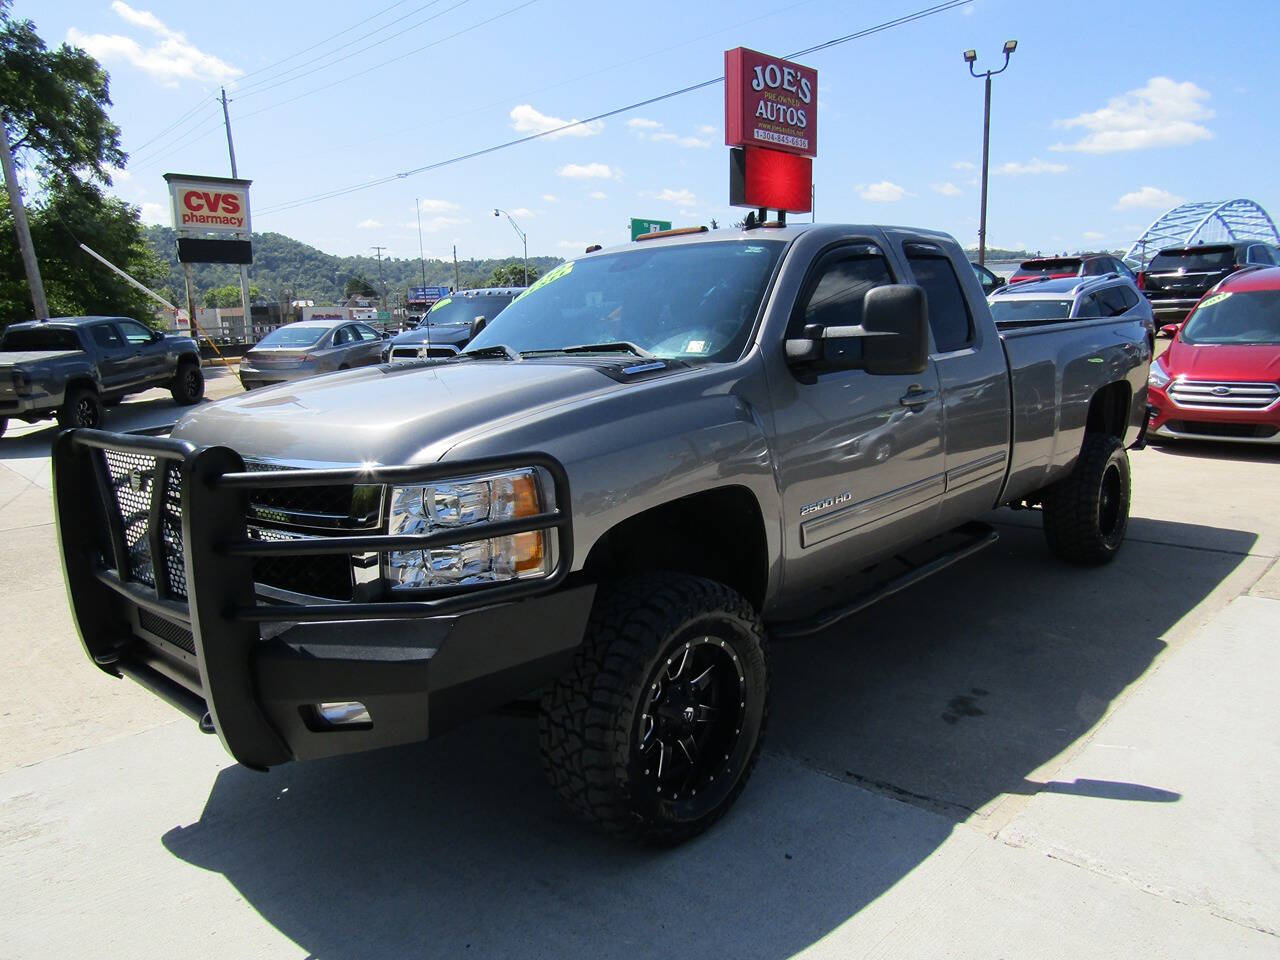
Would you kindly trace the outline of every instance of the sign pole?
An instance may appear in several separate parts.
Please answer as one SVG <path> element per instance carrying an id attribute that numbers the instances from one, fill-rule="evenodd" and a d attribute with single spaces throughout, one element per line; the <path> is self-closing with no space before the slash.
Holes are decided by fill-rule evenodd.
<path id="1" fill-rule="evenodd" d="M 249 284 L 247 265 L 241 264 L 239 268 L 242 303 L 243 319 L 246 340 L 250 340 L 252 332 L 252 326 Z M 221 90 L 221 102 L 223 110 L 232 179 L 238 178 L 238 174 L 229 115 L 228 103 L 224 86 Z"/>
<path id="2" fill-rule="evenodd" d="M 195 295 L 192 266 L 189 262 L 184 262 L 182 266 L 184 271 L 190 327 L 197 336 L 202 337 L 208 342 L 217 357 L 222 363 L 224 367 L 230 367 L 230 360 L 223 356 L 216 343 L 200 327 L 196 318 Z"/>

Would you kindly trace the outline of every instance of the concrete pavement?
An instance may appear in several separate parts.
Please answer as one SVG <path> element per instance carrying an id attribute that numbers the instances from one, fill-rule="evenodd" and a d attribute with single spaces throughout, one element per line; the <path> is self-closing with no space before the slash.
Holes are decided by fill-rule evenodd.
<path id="1" fill-rule="evenodd" d="M 736 809 L 709 834 L 674 852 L 635 850 L 591 833 L 565 815 L 541 781 L 530 720 L 492 716 L 428 744 L 253 773 L 230 764 L 217 741 L 128 683 L 103 677 L 85 661 L 68 620 L 49 523 L 47 436 L 0 442 L 0 603 L 5 613 L 0 639 L 12 665 L 0 679 L 0 958 L 53 956 L 400 957 L 405 955 L 507 957 L 1280 957 L 1280 827 L 1272 800 L 1280 789 L 1280 731 L 1274 702 L 1280 663 L 1280 494 L 1274 481 L 1280 453 L 1214 446 L 1134 453 L 1135 517 L 1122 555 L 1105 571 L 1064 568 L 1047 555 L 1035 513 L 993 513 L 1003 537 L 995 547 L 813 639 L 775 644 L 774 708 L 764 757 Z M 144 401 L 115 410 L 113 417 L 164 422 L 165 401 Z"/>

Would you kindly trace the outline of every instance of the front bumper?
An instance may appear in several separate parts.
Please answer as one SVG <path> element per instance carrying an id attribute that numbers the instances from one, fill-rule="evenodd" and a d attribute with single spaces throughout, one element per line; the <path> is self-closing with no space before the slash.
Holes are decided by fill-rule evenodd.
<path id="1" fill-rule="evenodd" d="M 1157 329 L 1164 325 L 1182 323 L 1199 301 L 1201 296 L 1197 295 L 1189 298 L 1167 298 L 1149 299 L 1155 319 Z"/>
<path id="2" fill-rule="evenodd" d="M 1191 439 L 1260 444 L 1280 444 L 1280 399 L 1262 409 L 1209 408 L 1199 404 L 1181 404 L 1172 399 L 1167 391 L 1173 382 L 1163 387 L 1148 387 L 1148 435 L 1173 439 Z"/>
<path id="3" fill-rule="evenodd" d="M 57 531 L 71 607 L 85 651 L 106 673 L 129 676 L 218 735 L 232 757 L 260 770 L 293 759 L 315 758 L 417 741 L 536 689 L 561 674 L 581 641 L 595 588 L 561 586 L 572 559 L 567 486 L 560 464 L 542 455 L 520 455 L 519 463 L 547 468 L 556 483 L 556 508 L 533 517 L 487 524 L 494 536 L 515 532 L 514 527 L 556 531 L 555 566 L 546 580 L 487 587 L 429 600 L 361 603 L 274 604 L 256 595 L 253 557 L 355 555 L 439 545 L 440 535 L 331 537 L 277 542 L 252 541 L 246 534 L 247 489 L 365 482 L 425 482 L 462 471 L 505 469 L 514 458 L 458 464 L 343 470 L 246 473 L 240 456 L 224 447 L 198 448 L 179 440 L 73 429 L 57 437 L 53 455 Z M 348 727 L 325 724 L 316 707 L 334 701 L 360 701 L 371 722 Z M 133 493 L 122 495 L 106 459 L 107 453 L 137 465 L 125 479 Z M 112 504 L 137 503 L 139 516 L 125 516 Z M 145 543 L 126 540 L 138 528 L 145 516 Z"/>

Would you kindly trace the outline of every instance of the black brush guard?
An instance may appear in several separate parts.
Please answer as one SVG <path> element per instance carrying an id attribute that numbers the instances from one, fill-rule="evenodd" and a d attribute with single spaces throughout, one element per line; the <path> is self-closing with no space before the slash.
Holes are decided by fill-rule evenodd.
<path id="1" fill-rule="evenodd" d="M 572 564 L 568 478 L 558 461 L 539 453 L 426 465 L 248 472 L 240 455 L 225 447 L 199 447 L 177 439 L 72 429 L 55 440 L 53 462 L 57 530 L 71 607 L 86 652 L 105 672 L 131 677 L 217 734 L 233 757 L 249 767 L 265 768 L 291 759 L 331 755 L 413 741 L 522 695 L 560 674 L 580 642 L 594 591 L 591 585 L 559 589 Z M 553 532 L 553 568 L 541 579 L 467 589 L 427 599 L 316 604 L 263 603 L 256 593 L 253 560 L 261 557 L 356 556 L 457 544 L 460 533 L 339 536 L 277 541 L 249 540 L 246 521 L 250 489 L 361 484 L 409 485 L 530 467 L 539 468 L 552 478 L 556 505 L 538 515 L 466 527 L 466 542 L 539 530 Z M 104 452 L 156 458 L 153 476 L 129 479 L 152 492 L 146 532 L 154 585 L 133 577 L 124 519 Z M 180 476 L 183 585 L 166 565 L 165 494 L 172 470 Z M 324 725 L 314 705 L 343 699 L 365 702 L 373 723 L 349 729 Z"/>

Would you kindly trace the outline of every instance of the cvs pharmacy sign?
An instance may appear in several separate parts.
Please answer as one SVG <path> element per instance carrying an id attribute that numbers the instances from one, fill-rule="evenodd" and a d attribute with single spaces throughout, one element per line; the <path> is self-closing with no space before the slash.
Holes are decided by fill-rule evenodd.
<path id="1" fill-rule="evenodd" d="M 250 232 L 248 187 L 251 181 L 236 179 L 167 174 L 173 209 L 173 225 L 180 235 L 195 236 L 209 233 L 242 235 L 247 238 Z"/>

